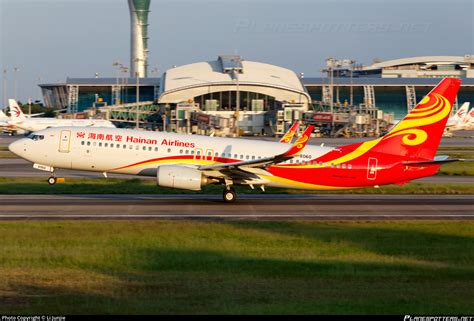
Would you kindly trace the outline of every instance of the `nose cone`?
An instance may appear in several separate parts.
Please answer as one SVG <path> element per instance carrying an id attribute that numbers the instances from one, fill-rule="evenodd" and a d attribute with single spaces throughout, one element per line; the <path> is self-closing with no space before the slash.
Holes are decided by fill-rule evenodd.
<path id="1" fill-rule="evenodd" d="M 23 157 L 23 155 L 25 151 L 25 139 L 20 139 L 10 144 L 8 147 L 10 151 L 18 156 Z"/>

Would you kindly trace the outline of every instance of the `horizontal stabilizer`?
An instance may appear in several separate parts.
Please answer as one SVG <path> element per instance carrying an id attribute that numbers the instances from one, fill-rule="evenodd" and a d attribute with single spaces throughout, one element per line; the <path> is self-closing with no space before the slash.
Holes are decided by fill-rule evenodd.
<path id="1" fill-rule="evenodd" d="M 450 159 L 449 156 L 443 155 L 439 155 L 441 156 L 436 156 L 433 160 L 429 161 L 408 161 L 404 162 L 404 165 L 409 165 L 414 166 L 421 165 L 419 166 L 432 165 L 442 165 L 442 164 L 454 162 L 459 161 L 464 161 L 461 159 Z"/>

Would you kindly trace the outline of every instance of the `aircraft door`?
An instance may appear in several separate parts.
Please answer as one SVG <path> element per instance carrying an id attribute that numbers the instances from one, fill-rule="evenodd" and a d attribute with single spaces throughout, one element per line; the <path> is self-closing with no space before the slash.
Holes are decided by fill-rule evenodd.
<path id="1" fill-rule="evenodd" d="M 375 180 L 377 175 L 377 165 L 378 161 L 377 158 L 369 158 L 368 160 L 367 175 L 367 179 L 370 180 Z"/>
<path id="2" fill-rule="evenodd" d="M 69 153 L 70 151 L 71 130 L 62 130 L 60 134 L 59 148 L 59 152 L 64 153 Z"/>

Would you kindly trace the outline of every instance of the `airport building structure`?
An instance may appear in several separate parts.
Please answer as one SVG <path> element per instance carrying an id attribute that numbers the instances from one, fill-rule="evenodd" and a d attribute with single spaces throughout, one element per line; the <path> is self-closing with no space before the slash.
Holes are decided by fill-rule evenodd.
<path id="1" fill-rule="evenodd" d="M 153 113 L 161 113 L 168 117 L 165 122 L 171 129 L 179 131 L 193 131 L 192 124 L 203 123 L 208 127 L 227 128 L 234 126 L 236 119 L 242 132 L 281 134 L 296 118 L 311 122 L 331 122 L 334 126 L 334 116 L 345 118 L 340 115 L 325 116 L 331 104 L 335 113 L 345 113 L 349 107 L 375 108 L 385 113 L 393 113 L 395 118 L 400 119 L 443 77 L 455 77 L 464 78 L 458 97 L 459 104 L 468 101 L 474 104 L 474 56 L 433 56 L 406 58 L 374 63 L 368 66 L 353 65 L 349 68 L 335 68 L 325 77 L 303 77 L 288 69 L 268 64 L 244 60 L 240 57 L 223 55 L 212 61 L 194 63 L 169 69 L 159 78 L 131 78 L 123 75 L 115 78 L 68 78 L 65 83 L 41 84 L 45 105 L 57 108 L 67 108 L 69 112 L 78 112 L 95 107 L 106 109 L 112 120 L 134 122 L 138 116 L 144 123 Z M 133 109 L 138 100 L 144 112 L 139 116 L 126 112 Z M 376 117 L 377 110 L 370 110 L 374 117 L 389 121 L 387 117 L 380 114 Z M 346 116 L 344 122 L 350 121 Z M 161 118 L 154 119 L 163 122 Z"/>

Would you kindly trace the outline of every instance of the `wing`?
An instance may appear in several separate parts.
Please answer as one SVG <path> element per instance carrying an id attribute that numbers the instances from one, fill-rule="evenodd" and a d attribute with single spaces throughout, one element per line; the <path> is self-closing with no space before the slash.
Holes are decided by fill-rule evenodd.
<path id="1" fill-rule="evenodd" d="M 295 135 L 300 123 L 299 121 L 296 121 L 280 140 L 281 143 L 291 143 L 293 138 Z"/>
<path id="2" fill-rule="evenodd" d="M 266 168 L 272 165 L 284 162 L 297 156 L 305 147 L 314 128 L 314 126 L 309 126 L 293 145 L 284 153 L 273 156 L 255 160 L 246 161 L 223 164 L 207 165 L 198 167 L 206 176 L 239 181 L 246 180 L 254 180 L 258 181 L 260 179 L 259 174 L 272 176 L 266 170 Z"/>

